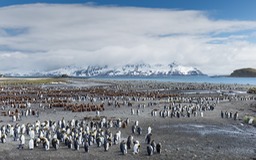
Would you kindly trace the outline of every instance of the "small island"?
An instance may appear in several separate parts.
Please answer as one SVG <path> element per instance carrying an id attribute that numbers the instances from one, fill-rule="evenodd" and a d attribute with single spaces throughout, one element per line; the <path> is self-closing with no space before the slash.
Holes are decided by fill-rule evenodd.
<path id="1" fill-rule="evenodd" d="M 256 69 L 252 68 L 241 68 L 243 69 L 238 69 L 234 71 L 229 75 L 232 77 L 256 77 Z"/>

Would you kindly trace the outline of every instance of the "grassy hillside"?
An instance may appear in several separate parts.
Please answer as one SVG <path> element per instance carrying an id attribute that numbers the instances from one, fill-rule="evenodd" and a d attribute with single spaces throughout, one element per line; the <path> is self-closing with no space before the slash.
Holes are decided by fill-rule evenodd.
<path id="1" fill-rule="evenodd" d="M 256 69 L 250 68 L 245 68 L 241 69 L 238 69 L 232 72 L 230 76 L 233 77 L 256 77 Z"/>

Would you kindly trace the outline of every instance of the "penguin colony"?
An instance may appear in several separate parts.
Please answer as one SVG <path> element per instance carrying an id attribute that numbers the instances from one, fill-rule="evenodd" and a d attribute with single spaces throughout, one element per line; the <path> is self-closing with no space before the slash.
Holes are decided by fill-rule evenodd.
<path id="1" fill-rule="evenodd" d="M 138 154 L 142 145 L 146 145 L 147 154 L 151 156 L 156 153 L 160 154 L 163 147 L 161 143 L 154 140 L 154 133 L 152 128 L 148 125 L 147 134 L 143 133 L 143 128 L 139 125 L 139 121 L 135 120 L 134 124 L 130 124 L 130 120 L 118 118 L 114 119 L 109 119 L 100 115 L 106 108 L 111 106 L 116 108 L 127 107 L 131 110 L 131 115 L 135 115 L 140 116 L 141 112 L 147 107 L 154 107 L 150 114 L 152 116 L 158 116 L 163 118 L 204 117 L 204 113 L 212 111 L 218 103 L 228 101 L 237 101 L 256 100 L 255 96 L 241 95 L 233 95 L 222 93 L 204 96 L 187 96 L 171 91 L 186 90 L 200 90 L 209 89 L 224 90 L 231 87 L 227 85 L 216 86 L 204 84 L 205 85 L 188 85 L 184 88 L 182 84 L 173 85 L 167 84 L 155 85 L 148 82 L 135 84 L 126 82 L 118 84 L 106 86 L 99 86 L 86 88 L 78 87 L 49 87 L 25 85 L 23 86 L 0 86 L 0 104 L 2 111 L 0 116 L 10 116 L 12 124 L 1 125 L 0 132 L 1 143 L 7 143 L 10 139 L 18 142 L 17 149 L 30 149 L 43 148 L 47 151 L 52 149 L 57 150 L 65 147 L 74 150 L 83 150 L 87 153 L 90 152 L 91 146 L 95 145 L 100 148 L 102 147 L 107 152 L 114 145 L 120 145 L 120 153 L 124 155 L 130 152 L 134 154 Z M 47 120 L 41 122 L 38 120 L 34 122 L 23 124 L 22 119 L 29 116 L 40 117 L 40 113 L 46 109 L 52 110 L 61 109 L 65 111 L 80 112 L 88 112 L 92 111 L 96 112 L 97 120 L 82 120 L 74 119 L 67 121 L 63 118 L 57 121 Z M 233 113 L 227 112 L 221 112 L 221 117 L 229 118 L 238 119 L 238 112 Z M 129 128 L 131 129 L 131 134 L 127 137 L 123 137 L 121 132 L 123 128 Z M 145 142 L 140 142 L 132 135 L 145 136 Z M 112 128 L 119 130 L 112 133 Z M 161 100 L 166 103 L 160 105 Z"/>
<path id="2" fill-rule="evenodd" d="M 100 148 L 101 146 L 106 152 L 114 145 L 120 145 L 120 151 L 123 155 L 127 154 L 130 149 L 133 154 L 138 154 L 140 150 L 141 143 L 133 138 L 133 134 L 142 135 L 142 128 L 138 126 L 138 120 L 131 126 L 137 128 L 141 129 L 135 133 L 130 135 L 126 138 L 121 136 L 121 131 L 124 126 L 128 128 L 130 119 L 121 120 L 121 119 L 112 120 L 108 120 L 104 117 L 96 121 L 92 120 L 88 123 L 88 121 L 84 120 L 79 121 L 79 120 L 72 119 L 71 121 L 67 121 L 63 118 L 58 121 L 50 121 L 52 120 L 41 122 L 38 119 L 35 123 L 21 124 L 17 123 L 14 125 L 6 124 L 8 125 L 2 125 L 0 131 L 1 140 L 2 144 L 7 143 L 7 139 L 13 141 L 19 142 L 17 149 L 27 149 L 34 150 L 32 149 L 42 148 L 46 151 L 51 150 L 49 149 L 57 150 L 60 148 L 68 148 L 74 150 L 78 150 L 83 149 L 87 154 L 90 150 L 91 146 L 95 145 Z M 156 143 L 153 139 L 152 129 L 149 125 L 147 132 L 145 140 L 145 144 L 147 145 L 147 151 L 148 155 L 152 155 L 155 153 L 161 153 L 162 147 L 161 143 Z M 118 130 L 117 132 L 113 133 L 111 131 L 112 127 Z"/>

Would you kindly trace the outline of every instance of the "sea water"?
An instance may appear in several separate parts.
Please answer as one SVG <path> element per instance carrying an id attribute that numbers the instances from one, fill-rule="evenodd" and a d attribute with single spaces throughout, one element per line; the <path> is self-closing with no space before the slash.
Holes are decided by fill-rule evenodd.
<path id="1" fill-rule="evenodd" d="M 102 79 L 121 80 L 140 80 L 151 81 L 170 82 L 176 82 L 193 83 L 205 83 L 224 84 L 235 84 L 252 85 L 256 85 L 256 78 L 245 78 L 227 77 L 219 77 L 201 76 L 171 76 L 167 77 L 99 77 L 96 79 Z"/>

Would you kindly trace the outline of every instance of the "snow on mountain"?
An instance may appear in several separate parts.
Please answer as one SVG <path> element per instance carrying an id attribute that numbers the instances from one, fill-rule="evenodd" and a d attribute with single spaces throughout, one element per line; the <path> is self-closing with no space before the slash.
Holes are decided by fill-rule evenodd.
<path id="1" fill-rule="evenodd" d="M 66 66 L 68 67 L 61 68 L 59 69 L 46 72 L 41 73 L 44 75 L 54 76 L 65 75 L 74 75 L 72 74 L 78 70 L 81 70 L 81 67 L 73 66 Z"/>
<path id="2" fill-rule="evenodd" d="M 158 64 L 150 65 L 152 64 L 129 64 L 122 66 L 106 66 L 108 65 L 101 66 L 97 65 L 93 66 L 80 67 L 74 66 L 69 66 L 55 70 L 50 71 L 46 72 L 38 72 L 26 74 L 20 76 L 58 76 L 65 75 L 77 77 L 87 77 L 108 76 L 142 76 L 140 77 L 147 76 L 170 76 L 174 75 L 181 76 L 200 75 L 204 75 L 201 71 L 193 67 L 189 67 L 176 64 L 177 63 L 173 63 L 168 65 Z"/>

